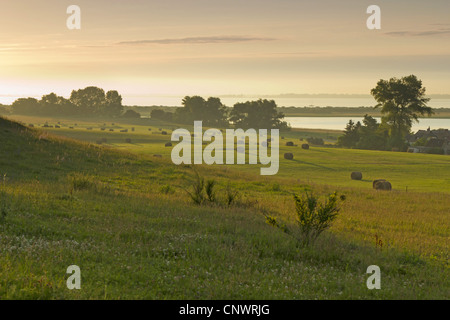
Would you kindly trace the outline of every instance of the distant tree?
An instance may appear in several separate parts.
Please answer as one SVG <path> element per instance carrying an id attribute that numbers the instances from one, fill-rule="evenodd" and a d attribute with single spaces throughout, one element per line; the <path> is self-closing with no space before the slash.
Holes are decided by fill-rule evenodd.
<path id="1" fill-rule="evenodd" d="M 128 110 L 121 116 L 124 118 L 132 118 L 130 119 L 134 118 L 137 119 L 141 118 L 141 115 L 137 112 L 133 110 Z"/>
<path id="2" fill-rule="evenodd" d="M 153 119 L 157 119 L 166 121 L 170 121 L 169 122 L 173 120 L 173 113 L 169 112 L 166 112 L 160 109 L 153 109 L 151 113 L 151 118 Z"/>
<path id="3" fill-rule="evenodd" d="M 0 114 L 8 114 L 9 112 L 9 108 L 6 106 L 2 104 L 0 104 Z"/>
<path id="4" fill-rule="evenodd" d="M 123 112 L 122 97 L 117 91 L 113 90 L 112 91 L 108 91 L 106 94 L 106 100 L 104 106 L 104 110 L 102 113 L 107 116 L 120 116 Z"/>
<path id="5" fill-rule="evenodd" d="M 255 101 L 248 101 L 244 103 L 236 103 L 231 111 L 229 120 L 237 127 L 245 129 L 249 128 L 262 129 L 270 129 L 274 128 L 283 129 L 287 129 L 288 127 L 287 123 L 282 121 L 284 114 L 277 111 L 277 106 L 274 100 L 263 100 L 262 99 Z"/>
<path id="6" fill-rule="evenodd" d="M 12 112 L 16 114 L 36 115 L 40 113 L 41 109 L 40 105 L 37 99 L 33 98 L 20 98 L 16 100 L 15 100 L 12 105 Z"/>
<path id="7" fill-rule="evenodd" d="M 346 127 L 344 131 L 344 135 L 340 136 L 338 139 L 338 146 L 344 147 L 347 148 L 354 148 L 358 142 L 360 138 L 360 134 L 359 130 L 361 126 L 361 124 L 359 121 L 355 124 L 352 120 L 349 120 L 349 122 Z"/>
<path id="8" fill-rule="evenodd" d="M 198 120 L 203 120 L 204 125 L 211 126 L 223 126 L 228 124 L 227 119 L 227 111 L 225 106 L 221 102 L 219 98 L 215 98 L 211 97 L 206 100 L 202 97 L 198 96 L 186 96 L 182 101 L 183 108 L 177 109 L 174 117 L 176 122 L 182 122 L 189 123 Z"/>
<path id="9" fill-rule="evenodd" d="M 50 94 L 42 96 L 41 100 L 39 102 L 40 106 L 41 114 L 46 115 L 73 115 L 74 111 L 74 107 L 69 100 L 65 99 L 64 97 L 58 96 L 54 93 L 50 93 Z"/>
<path id="10" fill-rule="evenodd" d="M 388 136 L 388 132 L 378 123 L 376 119 L 366 114 L 363 120 L 363 125 L 359 129 L 359 140 L 356 144 L 356 149 L 379 150 L 384 150 L 386 147 L 386 143 Z"/>
<path id="11" fill-rule="evenodd" d="M 104 90 L 100 88 L 91 86 L 84 89 L 73 90 L 71 94 L 70 100 L 77 109 L 77 114 L 87 115 L 91 115 L 95 114 L 99 115 L 103 113 L 106 103 L 106 98 Z"/>
<path id="12" fill-rule="evenodd" d="M 375 88 L 371 89 L 371 93 L 378 103 L 376 108 L 381 107 L 382 118 L 382 122 L 389 127 L 390 135 L 388 144 L 392 147 L 404 148 L 406 135 L 409 134 L 413 123 L 418 122 L 419 116 L 429 115 L 433 114 L 433 108 L 426 106 L 430 99 L 425 97 L 426 88 L 422 86 L 422 81 L 417 79 L 416 75 L 410 75 L 400 79 L 392 78 L 389 80 L 380 80 Z"/>
<path id="13" fill-rule="evenodd" d="M 338 146 L 349 148 L 365 149 L 370 150 L 385 150 L 388 136 L 387 129 L 378 123 L 375 118 L 366 114 L 364 117 L 362 125 L 359 121 L 355 124 L 351 119 L 346 127 L 344 134 L 338 138 Z"/>

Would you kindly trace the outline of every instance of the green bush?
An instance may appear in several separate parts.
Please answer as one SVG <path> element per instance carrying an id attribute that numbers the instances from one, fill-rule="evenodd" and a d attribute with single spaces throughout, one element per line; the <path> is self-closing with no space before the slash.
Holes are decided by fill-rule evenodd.
<path id="1" fill-rule="evenodd" d="M 305 196 L 301 197 L 295 194 L 294 196 L 296 212 L 296 220 L 298 228 L 292 229 L 283 224 L 284 225 L 279 224 L 275 218 L 269 215 L 265 215 L 268 224 L 279 229 L 293 237 L 303 244 L 308 245 L 314 242 L 320 235 L 323 232 L 329 228 L 337 217 L 340 210 L 338 204 L 338 200 L 345 201 L 345 196 L 338 197 L 337 192 L 335 192 L 327 196 L 327 198 L 323 203 L 319 203 L 319 199 L 311 193 L 305 192 Z"/>

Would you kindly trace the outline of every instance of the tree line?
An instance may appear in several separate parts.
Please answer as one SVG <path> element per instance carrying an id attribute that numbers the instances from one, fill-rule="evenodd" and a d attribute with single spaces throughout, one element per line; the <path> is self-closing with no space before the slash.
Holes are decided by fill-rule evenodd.
<path id="1" fill-rule="evenodd" d="M 419 122 L 419 117 L 427 115 L 430 116 L 434 113 L 433 109 L 426 104 L 431 100 L 425 97 L 426 88 L 422 86 L 422 81 L 418 79 L 415 75 L 411 75 L 400 78 L 392 78 L 389 80 L 380 80 L 375 88 L 371 89 L 371 94 L 378 103 L 375 107 L 377 110 L 379 107 L 382 115 L 381 123 L 369 115 L 365 115 L 362 122 L 354 123 L 351 119 L 345 129 L 343 136 L 339 137 L 338 141 L 338 145 L 343 147 L 352 148 L 378 150 L 392 150 L 405 151 L 408 147 L 407 136 L 411 133 L 411 129 L 414 122 Z"/>
<path id="2" fill-rule="evenodd" d="M 157 108 L 151 112 L 151 118 L 172 122 L 189 124 L 196 120 L 202 120 L 205 126 L 216 127 L 225 127 L 231 125 L 244 129 L 252 128 L 259 129 L 263 128 L 270 129 L 289 129 L 287 122 L 283 121 L 284 113 L 277 111 L 277 106 L 274 100 L 261 99 L 254 101 L 249 101 L 242 103 L 237 103 L 231 108 L 226 107 L 219 98 L 213 97 L 206 99 L 199 96 L 186 96 L 182 101 L 183 108 L 177 108 L 175 112 L 166 112 Z"/>
<path id="3" fill-rule="evenodd" d="M 55 116 L 103 116 L 112 117 L 123 116 L 124 108 L 122 104 L 122 97 L 116 90 L 112 90 L 105 93 L 103 89 L 92 86 L 83 89 L 73 90 L 69 99 L 57 95 L 52 93 L 43 96 L 40 100 L 33 98 L 19 98 L 12 103 L 11 107 L 14 114 L 36 115 Z"/>

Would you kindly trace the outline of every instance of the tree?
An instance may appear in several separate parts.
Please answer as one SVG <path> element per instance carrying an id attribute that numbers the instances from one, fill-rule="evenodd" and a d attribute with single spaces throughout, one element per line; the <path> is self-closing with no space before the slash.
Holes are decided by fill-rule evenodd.
<path id="1" fill-rule="evenodd" d="M 106 98 L 104 90 L 100 88 L 91 86 L 84 89 L 73 90 L 71 94 L 70 100 L 78 110 L 77 111 L 78 114 L 92 115 L 93 114 L 101 114 L 105 106 L 106 102 Z"/>
<path id="2" fill-rule="evenodd" d="M 358 131 L 359 139 L 356 144 L 356 149 L 377 150 L 383 150 L 386 148 L 387 132 L 383 128 L 377 121 L 376 119 L 366 114 L 363 120 L 363 124 Z"/>
<path id="3" fill-rule="evenodd" d="M 371 89 L 371 93 L 378 103 L 377 108 L 381 107 L 382 118 L 382 122 L 389 126 L 390 134 L 389 144 L 393 147 L 404 147 L 406 134 L 409 134 L 413 123 L 418 122 L 419 116 L 429 115 L 433 114 L 433 109 L 426 104 L 431 100 L 425 97 L 426 88 L 422 86 L 422 81 L 418 79 L 414 74 L 400 79 L 392 78 L 389 80 L 380 80 L 375 88 Z"/>
<path id="4" fill-rule="evenodd" d="M 237 127 L 245 129 L 251 128 L 260 129 L 270 129 L 274 128 L 283 129 L 289 128 L 286 122 L 281 121 L 284 117 L 283 113 L 277 111 L 277 106 L 274 100 L 261 99 L 256 101 L 248 101 L 244 103 L 236 103 L 231 111 L 229 120 Z"/>
<path id="5" fill-rule="evenodd" d="M 33 98 L 20 98 L 16 100 L 15 100 L 12 105 L 12 109 L 13 113 L 18 114 L 30 114 L 34 115 L 39 114 L 41 110 L 40 105 L 37 99 Z"/>
<path id="6" fill-rule="evenodd" d="M 109 116 L 119 116 L 123 113 L 122 96 L 115 90 L 111 90 L 113 91 L 108 91 L 106 94 L 106 100 L 104 106 L 103 114 Z"/>
<path id="7" fill-rule="evenodd" d="M 170 112 L 166 112 L 160 109 L 155 109 L 151 111 L 151 118 L 153 119 L 157 119 L 171 122 L 174 114 Z"/>
<path id="8" fill-rule="evenodd" d="M 227 114 L 226 107 L 222 103 L 219 98 L 210 97 L 207 101 L 203 97 L 197 96 L 186 96 L 182 101 L 183 108 L 177 109 L 175 115 L 175 121 L 180 122 L 189 123 L 198 120 L 202 120 L 206 126 L 223 126 L 228 124 L 227 119 Z"/>
<path id="9" fill-rule="evenodd" d="M 42 96 L 41 100 L 39 102 L 41 110 L 41 114 L 46 115 L 72 115 L 74 111 L 74 107 L 69 100 L 65 99 L 64 97 L 58 96 L 54 93 L 50 93 L 50 94 Z"/>
<path id="10" fill-rule="evenodd" d="M 359 130 L 361 126 L 361 124 L 359 121 L 355 124 L 352 120 L 349 120 L 349 122 L 346 127 L 343 135 L 338 138 L 338 142 L 337 144 L 342 147 L 349 148 L 354 148 L 358 142 L 360 138 L 359 134 Z"/>

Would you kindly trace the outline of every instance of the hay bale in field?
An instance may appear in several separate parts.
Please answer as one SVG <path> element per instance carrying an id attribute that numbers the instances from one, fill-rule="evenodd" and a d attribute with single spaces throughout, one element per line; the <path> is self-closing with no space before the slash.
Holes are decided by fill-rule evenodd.
<path id="1" fill-rule="evenodd" d="M 284 155 L 284 159 L 291 160 L 293 160 L 294 157 L 292 153 L 285 153 Z"/>
<path id="2" fill-rule="evenodd" d="M 109 129 L 110 132 L 114 132 L 114 129 Z"/>
<path id="3" fill-rule="evenodd" d="M 152 131 L 152 128 L 148 128 L 148 131 Z"/>
<path id="4" fill-rule="evenodd" d="M 392 186 L 390 182 L 386 181 L 378 181 L 375 185 L 375 189 L 378 190 L 390 191 L 392 190 Z"/>
<path id="5" fill-rule="evenodd" d="M 362 173 L 360 172 L 352 172 L 351 175 L 351 179 L 354 180 L 362 180 Z"/>
<path id="6" fill-rule="evenodd" d="M 69 127 L 69 129 L 74 129 L 74 127 Z"/>
<path id="7" fill-rule="evenodd" d="M 166 135 L 169 134 L 165 131 L 162 131 L 161 133 L 162 135 Z"/>
<path id="8" fill-rule="evenodd" d="M 101 131 L 105 131 L 105 128 L 103 127 L 102 126 Z"/>
<path id="9" fill-rule="evenodd" d="M 167 142 L 165 145 L 165 147 L 172 147 L 172 143 L 171 142 Z"/>
<path id="10" fill-rule="evenodd" d="M 61 127 L 59 125 L 55 125 L 55 128 L 59 129 Z"/>
<path id="11" fill-rule="evenodd" d="M 128 131 L 128 129 L 124 129 L 119 131 L 122 133 L 127 133 Z"/>
<path id="12" fill-rule="evenodd" d="M 309 150 L 309 144 L 302 144 L 302 149 L 307 150 Z"/>
<path id="13" fill-rule="evenodd" d="M 377 179 L 373 181 L 373 189 L 375 189 L 375 187 L 376 183 L 384 181 L 387 181 L 384 179 Z"/>
<path id="14" fill-rule="evenodd" d="M 287 143 L 286 141 L 286 146 L 294 146 L 294 143 L 292 141 L 288 141 Z"/>
<path id="15" fill-rule="evenodd" d="M 133 128 L 132 126 L 131 131 L 134 132 L 135 130 L 134 126 Z"/>

